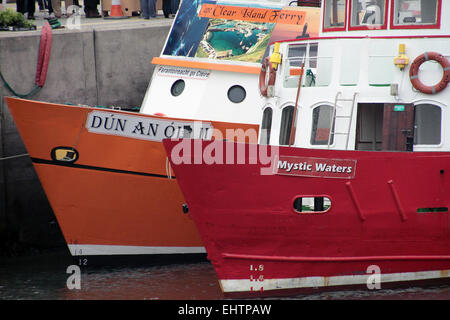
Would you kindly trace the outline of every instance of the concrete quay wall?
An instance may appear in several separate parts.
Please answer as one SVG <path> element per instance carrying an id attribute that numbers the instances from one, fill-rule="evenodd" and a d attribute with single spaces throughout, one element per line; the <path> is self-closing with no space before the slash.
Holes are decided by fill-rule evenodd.
<path id="1" fill-rule="evenodd" d="M 170 29 L 170 21 L 161 20 L 150 25 L 138 24 L 83 27 L 79 30 L 53 30 L 51 54 L 45 86 L 29 99 L 48 102 L 107 106 L 140 107 L 153 73 L 152 58 L 160 54 Z M 64 246 L 65 242 L 47 199 L 38 179 L 24 145 L 13 121 L 3 97 L 12 95 L 0 80 L 0 159 L 0 227 L 0 256 L 20 255 L 33 251 Z M 12 88 L 19 94 L 27 93 L 34 88 L 41 31 L 0 33 L 0 70 Z M 16 158 L 6 158 L 17 155 L 21 156 Z"/>

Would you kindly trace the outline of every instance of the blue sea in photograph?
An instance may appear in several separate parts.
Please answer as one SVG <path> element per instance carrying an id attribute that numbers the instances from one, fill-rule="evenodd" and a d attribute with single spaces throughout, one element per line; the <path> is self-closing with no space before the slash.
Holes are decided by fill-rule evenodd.
<path id="1" fill-rule="evenodd" d="M 179 11 L 172 29 L 163 52 L 164 55 L 194 57 L 196 51 L 206 29 L 208 25 L 209 19 L 207 18 L 202 18 L 198 17 L 198 11 L 202 4 L 214 4 L 217 2 L 213 0 L 195 0 L 191 1 L 183 1 L 180 6 Z"/>
<path id="2" fill-rule="evenodd" d="M 233 55 L 235 56 L 243 54 L 251 47 L 257 43 L 258 39 L 257 35 L 261 33 L 262 31 L 258 29 L 255 29 L 250 32 L 252 32 L 251 36 L 246 37 L 244 33 L 241 33 L 237 31 L 219 31 L 211 32 L 211 36 L 208 42 L 218 51 L 223 51 L 232 49 Z M 234 26 L 234 24 L 225 24 L 221 25 L 215 26 L 215 28 L 229 28 Z"/>

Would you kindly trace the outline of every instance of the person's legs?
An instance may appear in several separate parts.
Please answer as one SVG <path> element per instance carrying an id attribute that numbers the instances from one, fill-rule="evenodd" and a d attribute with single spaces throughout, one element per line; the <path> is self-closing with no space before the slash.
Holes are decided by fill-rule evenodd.
<path id="1" fill-rule="evenodd" d="M 149 10 L 149 0 L 141 0 L 141 7 L 142 15 L 145 19 L 149 19 L 150 15 Z"/>
<path id="2" fill-rule="evenodd" d="M 163 12 L 165 17 L 168 18 L 171 13 L 171 0 L 163 0 L 163 8 L 162 6 Z"/>
<path id="3" fill-rule="evenodd" d="M 95 0 L 84 0 L 84 9 L 86 16 L 86 18 L 99 18 L 102 16 L 98 13 L 97 6 L 97 1 Z"/>
<path id="4" fill-rule="evenodd" d="M 27 3 L 28 19 L 34 19 L 35 10 L 36 4 L 36 0 L 26 0 L 28 1 Z"/>
<path id="5" fill-rule="evenodd" d="M 62 13 L 61 12 L 61 0 L 51 0 L 52 8 L 56 18 L 61 18 Z"/>
<path id="6" fill-rule="evenodd" d="M 156 17 L 156 0 L 149 0 L 149 16 L 152 17 Z"/>
<path id="7" fill-rule="evenodd" d="M 16 11 L 23 14 L 26 12 L 25 5 L 25 0 L 17 0 L 16 3 Z"/>
<path id="8" fill-rule="evenodd" d="M 73 0 L 65 0 L 65 6 L 66 14 L 68 17 L 72 15 L 73 13 L 73 6 L 71 9 L 70 7 L 74 5 L 73 4 Z M 69 8 L 72 10 L 69 13 Z"/>
<path id="9" fill-rule="evenodd" d="M 179 0 L 171 0 L 171 13 L 175 15 L 177 13 L 180 2 Z"/>
<path id="10" fill-rule="evenodd" d="M 52 3 L 51 0 L 45 0 L 46 4 L 49 14 L 51 14 L 53 11 Z"/>

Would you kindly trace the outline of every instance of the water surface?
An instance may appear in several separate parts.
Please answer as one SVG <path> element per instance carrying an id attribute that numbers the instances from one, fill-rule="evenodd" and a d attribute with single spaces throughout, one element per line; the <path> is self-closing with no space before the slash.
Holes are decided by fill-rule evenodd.
<path id="1" fill-rule="evenodd" d="M 212 265 L 208 262 L 152 266 L 128 267 L 108 267 L 81 269 L 81 289 L 67 289 L 67 279 L 71 274 L 66 273 L 67 269 L 73 262 L 67 254 L 55 252 L 43 255 L 0 260 L 0 300 L 18 300 L 22 299 L 37 300 L 134 300 L 224 300 Z M 283 300 L 405 300 L 450 300 L 450 285 L 415 287 L 369 291 L 365 290 L 328 292 L 290 297 L 276 298 Z"/>

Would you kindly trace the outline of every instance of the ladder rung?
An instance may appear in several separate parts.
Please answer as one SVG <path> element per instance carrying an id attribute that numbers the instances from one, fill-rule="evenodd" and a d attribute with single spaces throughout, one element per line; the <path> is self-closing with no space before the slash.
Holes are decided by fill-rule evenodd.
<path id="1" fill-rule="evenodd" d="M 332 132 L 332 134 L 337 135 L 348 135 L 348 133 L 334 132 Z"/>
<path id="2" fill-rule="evenodd" d="M 349 101 L 353 102 L 353 99 L 336 99 L 336 101 Z"/>
<path id="3" fill-rule="evenodd" d="M 335 116 L 335 118 L 351 118 L 351 116 Z"/>

